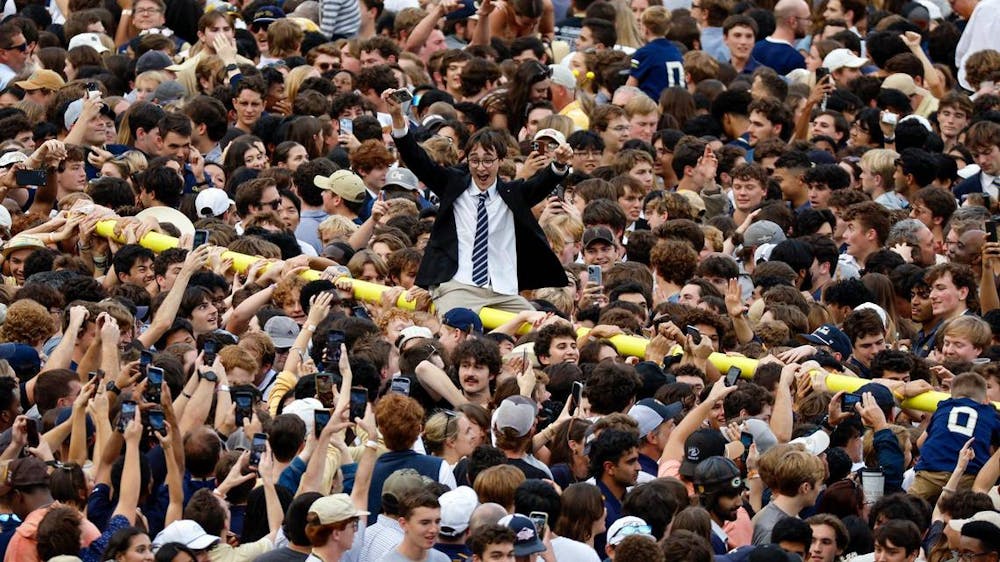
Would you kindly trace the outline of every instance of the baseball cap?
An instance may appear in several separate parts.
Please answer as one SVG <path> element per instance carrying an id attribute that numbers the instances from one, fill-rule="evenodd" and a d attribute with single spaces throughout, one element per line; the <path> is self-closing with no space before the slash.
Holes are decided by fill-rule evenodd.
<path id="1" fill-rule="evenodd" d="M 964 535 L 969 536 L 964 531 L 966 524 L 973 523 L 985 523 L 994 527 L 993 532 L 1000 533 L 1000 512 L 990 510 L 988 511 L 981 511 L 968 518 L 962 519 L 951 519 L 949 525 L 952 529 L 960 532 Z"/>
<path id="2" fill-rule="evenodd" d="M 555 141 L 561 145 L 566 143 L 565 136 L 559 131 L 549 128 L 538 130 L 533 138 L 534 142 L 546 137 Z"/>
<path id="3" fill-rule="evenodd" d="M 732 491 L 742 490 L 744 486 L 740 470 L 733 461 L 722 456 L 714 456 L 703 460 L 695 469 L 694 478 L 697 491 L 703 493 L 709 489 L 713 490 Z"/>
<path id="4" fill-rule="evenodd" d="M 725 452 L 726 440 L 718 430 L 703 428 L 694 432 L 686 439 L 684 447 L 685 456 L 679 469 L 680 474 L 690 479 L 694 479 L 695 468 L 701 461 L 714 456 L 724 456 Z"/>
<path id="5" fill-rule="evenodd" d="M 412 191 L 418 191 L 418 181 L 414 173 L 410 170 L 405 168 L 396 167 L 388 170 L 386 174 L 385 186 L 394 185 L 399 186 Z"/>
<path id="6" fill-rule="evenodd" d="M 167 81 L 160 84 L 154 91 L 152 98 L 153 102 L 160 105 L 183 99 L 187 93 L 185 87 L 179 81 Z"/>
<path id="7" fill-rule="evenodd" d="M 264 330 L 271 339 L 276 349 L 286 349 L 292 347 L 300 332 L 300 328 L 296 322 L 287 316 L 279 315 L 271 318 L 264 324 Z"/>
<path id="8" fill-rule="evenodd" d="M 167 543 L 176 542 L 183 544 L 193 550 L 202 550 L 207 548 L 220 540 L 218 536 L 209 535 L 196 521 L 183 519 L 175 521 L 162 530 L 154 539 L 152 543 L 155 550 Z"/>
<path id="9" fill-rule="evenodd" d="M 30 345 L 17 343 L 4 343 L 0 345 L 0 359 L 6 360 L 21 380 L 26 380 L 39 372 L 41 367 L 41 363 L 38 351 Z"/>
<path id="10" fill-rule="evenodd" d="M 407 495 L 423 489 L 432 481 L 421 475 L 415 469 L 409 468 L 403 468 L 395 471 L 388 477 L 383 485 L 382 492 L 382 497 L 384 502 L 388 498 L 398 502 L 399 499 Z"/>
<path id="11" fill-rule="evenodd" d="M 762 454 L 777 444 L 777 439 L 770 427 L 767 423 L 761 420 L 753 418 L 749 418 L 744 423 L 744 430 L 753 436 L 753 444 L 756 445 L 758 452 Z"/>
<path id="12" fill-rule="evenodd" d="M 446 325 L 467 333 L 472 333 L 481 334 L 483 330 L 482 322 L 478 315 L 470 309 L 461 307 L 451 309 L 444 314 L 441 319 L 442 323 Z"/>
<path id="13" fill-rule="evenodd" d="M 894 89 L 900 91 L 908 96 L 912 96 L 918 92 L 915 82 L 911 76 L 902 73 L 890 74 L 885 78 L 882 84 L 882 89 Z"/>
<path id="14" fill-rule="evenodd" d="M 794 439 L 789 442 L 791 444 L 800 444 L 804 446 L 807 452 L 816 456 L 826 451 L 830 444 L 830 437 L 824 430 L 815 430 L 812 434 Z"/>
<path id="15" fill-rule="evenodd" d="M 842 359 L 846 360 L 852 353 L 852 346 L 850 340 L 847 335 L 833 324 L 828 324 L 822 325 L 813 332 L 809 334 L 800 334 L 798 339 L 813 343 L 828 346 L 841 355 Z"/>
<path id="16" fill-rule="evenodd" d="M 683 410 L 681 402 L 675 402 L 669 405 L 665 405 L 653 398 L 646 398 L 638 401 L 629 411 L 627 414 L 638 422 L 639 430 L 639 437 L 643 438 L 663 423 L 673 419 Z"/>
<path id="17" fill-rule="evenodd" d="M 476 14 L 477 10 L 473 0 L 463 0 L 459 2 L 462 8 L 449 12 L 445 17 L 447 21 L 454 21 L 466 19 Z"/>
<path id="18" fill-rule="evenodd" d="M 831 72 L 843 68 L 859 68 L 863 66 L 868 62 L 866 58 L 860 57 L 853 54 L 853 52 L 846 48 L 838 48 L 830 52 L 823 60 L 822 66 L 826 68 Z"/>
<path id="19" fill-rule="evenodd" d="M 217 188 L 207 188 L 198 193 L 195 203 L 195 207 L 197 215 L 202 218 L 215 217 L 220 217 L 231 208 L 235 203 L 224 190 Z"/>
<path id="20" fill-rule="evenodd" d="M 865 310 L 871 310 L 875 312 L 879 317 L 881 321 L 884 328 L 888 327 L 887 326 L 887 314 L 884 308 L 874 303 L 869 302 L 865 302 L 854 308 L 854 311 Z"/>
<path id="21" fill-rule="evenodd" d="M 531 399 L 518 395 L 514 395 L 503 400 L 494 414 L 494 426 L 498 429 L 513 429 L 518 437 L 522 437 L 528 434 L 535 423 L 537 412 L 536 404 Z"/>
<path id="22" fill-rule="evenodd" d="M 586 229 L 582 237 L 583 247 L 585 248 L 589 247 L 592 243 L 600 241 L 613 246 L 615 245 L 615 239 L 614 235 L 609 228 L 601 226 L 594 226 Z"/>
<path id="23" fill-rule="evenodd" d="M 287 414 L 294 415 L 300 418 L 306 426 L 307 434 L 314 432 L 315 424 L 314 411 L 324 409 L 323 405 L 318 399 L 311 397 L 294 400 L 282 409 L 282 413 Z"/>
<path id="24" fill-rule="evenodd" d="M 744 247 L 756 247 L 765 244 L 776 244 L 785 240 L 786 237 L 780 226 L 772 221 L 764 220 L 752 223 L 746 230 L 743 237 L 743 243 Z"/>
<path id="25" fill-rule="evenodd" d="M 156 70 L 163 70 L 172 65 L 173 62 L 168 55 L 161 51 L 155 50 L 150 50 L 140 56 L 136 63 L 136 73 L 137 75 L 147 71 Z"/>
<path id="26" fill-rule="evenodd" d="M 7 493 L 12 489 L 25 488 L 36 486 L 47 486 L 49 482 L 48 468 L 43 461 L 33 456 L 27 456 L 0 464 L 0 492 Z"/>
<path id="27" fill-rule="evenodd" d="M 425 338 L 429 339 L 434 337 L 433 334 L 429 328 L 422 326 L 410 326 L 401 330 L 396 342 L 396 347 L 400 349 L 410 340 L 420 338 Z"/>
<path id="28" fill-rule="evenodd" d="M 64 114 L 64 124 L 66 129 L 70 130 L 77 121 L 82 113 L 83 107 L 83 99 L 77 99 L 67 105 Z M 112 109 L 107 106 L 106 104 L 102 103 L 99 110 L 101 114 L 115 120 L 115 115 Z"/>
<path id="29" fill-rule="evenodd" d="M 881 409 L 885 411 L 889 410 L 895 406 L 895 399 L 891 391 L 884 385 L 877 383 L 867 383 L 858 389 L 855 393 L 860 396 L 866 393 L 871 393 L 877 404 Z"/>
<path id="30" fill-rule="evenodd" d="M 551 73 L 551 77 L 550 79 L 552 83 L 566 88 L 572 90 L 577 88 L 577 83 L 576 78 L 568 67 L 558 64 L 548 66 L 550 67 Z"/>
<path id="31" fill-rule="evenodd" d="M 528 556 L 546 551 L 546 548 L 542 543 L 537 534 L 537 531 L 532 521 L 524 515 L 515 513 L 504 517 L 499 520 L 498 524 L 513 530 L 515 534 L 514 549 L 515 556 Z"/>
<path id="32" fill-rule="evenodd" d="M 440 535 L 446 537 L 457 537 L 468 529 L 471 516 L 479 504 L 476 492 L 468 486 L 460 486 L 441 495 L 439 501 L 441 510 Z"/>
<path id="33" fill-rule="evenodd" d="M 324 525 L 332 524 L 358 517 L 368 515 L 368 511 L 363 511 L 356 509 L 349 495 L 343 493 L 339 493 L 328 496 L 322 497 L 313 502 L 308 511 L 317 515 L 320 523 Z"/>
<path id="34" fill-rule="evenodd" d="M 31 74 L 27 80 L 19 81 L 14 83 L 23 90 L 30 91 L 44 89 L 55 91 L 63 87 L 66 83 L 59 74 L 53 71 L 45 69 L 38 69 Z"/>
<path id="35" fill-rule="evenodd" d="M 103 53 L 110 50 L 101 42 L 101 34 L 92 32 L 87 33 L 82 33 L 74 36 L 69 40 L 67 51 L 71 51 L 75 48 L 83 46 L 88 46 L 94 49 L 99 53 Z"/>
<path id="36" fill-rule="evenodd" d="M 265 6 L 258 9 L 253 13 L 252 23 L 256 24 L 265 23 L 271 23 L 279 19 L 285 18 L 285 13 L 279 7 L 271 5 L 272 6 Z"/>
<path id="37" fill-rule="evenodd" d="M 11 252 L 24 249 L 38 249 L 46 247 L 44 243 L 39 239 L 33 236 L 22 234 L 20 234 L 15 236 L 4 245 L 1 253 L 5 259 Z"/>
<path id="38" fill-rule="evenodd" d="M 365 199 L 366 189 L 362 179 L 351 171 L 345 170 L 338 170 L 328 177 L 320 175 L 316 176 L 313 181 L 315 186 L 325 190 L 331 191 L 344 199 L 354 203 L 362 203 Z"/>
<path id="39" fill-rule="evenodd" d="M 19 150 L 14 150 L 12 149 L 0 156 L 0 168 L 7 168 L 15 164 L 24 162 L 28 160 L 28 156 Z"/>
<path id="40" fill-rule="evenodd" d="M 619 544 L 628 536 L 635 535 L 647 536 L 654 541 L 655 539 L 652 534 L 652 527 L 641 518 L 634 516 L 625 516 L 618 519 L 608 528 L 606 536 L 606 541 L 608 545 L 615 546 Z"/>

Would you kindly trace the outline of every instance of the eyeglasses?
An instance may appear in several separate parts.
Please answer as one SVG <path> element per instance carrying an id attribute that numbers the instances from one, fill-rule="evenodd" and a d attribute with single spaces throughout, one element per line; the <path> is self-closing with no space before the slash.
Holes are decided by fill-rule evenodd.
<path id="1" fill-rule="evenodd" d="M 137 15 L 150 15 L 163 12 L 159 8 L 155 7 L 144 8 L 134 9 L 133 13 Z"/>
<path id="2" fill-rule="evenodd" d="M 336 69 L 340 69 L 340 63 L 320 63 L 317 65 L 322 72 Z"/>
<path id="3" fill-rule="evenodd" d="M 280 199 L 269 202 L 261 202 L 260 205 L 262 207 L 270 207 L 274 210 L 278 210 L 280 206 L 281 202 Z"/>
<path id="4" fill-rule="evenodd" d="M 957 556 L 958 560 L 970 561 L 976 558 L 987 555 L 993 552 L 981 552 L 977 553 L 967 552 L 960 552 Z"/>
<path id="5" fill-rule="evenodd" d="M 18 45 L 14 45 L 10 47 L 4 48 L 0 48 L 0 49 L 10 51 L 15 50 L 23 53 L 27 51 L 28 43 L 26 42 Z"/>
<path id="6" fill-rule="evenodd" d="M 610 130 L 617 133 L 626 132 L 629 130 L 629 126 L 625 125 L 620 125 L 615 127 L 611 127 Z"/>
<path id="7" fill-rule="evenodd" d="M 481 166 L 490 167 L 494 165 L 499 161 L 495 158 L 485 159 L 475 159 L 473 158 L 468 160 L 469 167 L 479 167 Z"/>

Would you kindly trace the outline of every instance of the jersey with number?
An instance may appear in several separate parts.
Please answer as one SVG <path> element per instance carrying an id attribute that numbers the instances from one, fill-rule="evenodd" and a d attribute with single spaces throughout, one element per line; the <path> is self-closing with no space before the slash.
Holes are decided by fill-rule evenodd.
<path id="1" fill-rule="evenodd" d="M 683 56 L 670 40 L 664 38 L 660 38 L 652 41 L 635 51 L 632 57 L 632 69 L 630 75 L 638 81 L 638 87 L 655 101 L 659 100 L 660 94 L 665 88 L 686 86 L 683 65 Z"/>
<path id="2" fill-rule="evenodd" d="M 974 438 L 973 448 L 976 456 L 969 464 L 966 474 L 976 474 L 991 455 L 990 446 L 1000 442 L 1000 417 L 992 405 L 979 403 L 969 398 L 951 398 L 940 402 L 926 431 L 927 435 L 920 453 L 920 460 L 915 468 L 918 471 L 949 472 L 954 469 L 960 450 L 969 439 Z"/>

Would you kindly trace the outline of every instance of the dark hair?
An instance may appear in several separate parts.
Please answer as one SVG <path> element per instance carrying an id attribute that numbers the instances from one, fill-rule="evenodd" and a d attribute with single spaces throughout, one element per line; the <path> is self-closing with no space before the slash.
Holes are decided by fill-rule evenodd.
<path id="1" fill-rule="evenodd" d="M 38 524 L 36 535 L 38 556 L 40 560 L 48 560 L 54 557 L 62 555 L 78 556 L 80 552 L 81 528 L 82 516 L 75 507 L 62 506 L 54 507 L 46 513 Z"/>
<path id="2" fill-rule="evenodd" d="M 772 530 L 771 542 L 778 545 L 782 542 L 787 542 L 804 545 L 808 549 L 812 541 L 812 530 L 810 525 L 801 519 L 794 517 L 785 517 L 776 522 Z"/>
<path id="3" fill-rule="evenodd" d="M 904 548 L 906 554 L 909 555 L 919 550 L 921 542 L 921 533 L 915 522 L 908 520 L 891 519 L 876 528 L 875 533 L 875 543 L 884 546 L 891 542 L 893 546 Z"/>
<path id="4" fill-rule="evenodd" d="M 594 368 L 589 377 L 584 392 L 590 403 L 592 411 L 596 414 L 607 415 L 618 412 L 623 412 L 635 398 L 636 392 L 641 385 L 640 379 L 631 365 L 609 361 L 605 361 L 600 363 Z"/>
<path id="5" fill-rule="evenodd" d="M 142 191 L 152 194 L 154 198 L 169 207 L 178 208 L 183 194 L 184 182 L 174 170 L 166 166 L 151 167 L 142 173 L 139 185 Z"/>
<path id="6" fill-rule="evenodd" d="M 483 338 L 465 338 L 453 351 L 451 355 L 451 363 L 457 366 L 464 360 L 469 359 L 473 361 L 478 365 L 487 367 L 491 376 L 494 376 L 500 373 L 501 363 L 501 357 L 498 344 L 494 341 Z"/>
<path id="7" fill-rule="evenodd" d="M 507 527 L 497 524 L 489 524 L 477 528 L 468 539 L 467 543 L 474 555 L 482 557 L 487 547 L 492 544 L 509 544 L 513 545 L 516 539 L 514 531 Z"/>
<path id="8" fill-rule="evenodd" d="M 133 537 L 147 534 L 146 532 L 136 527 L 130 526 L 117 530 L 109 539 L 107 545 L 102 554 L 100 560 L 110 561 L 116 559 L 118 555 L 123 554 L 130 548 Z"/>
<path id="9" fill-rule="evenodd" d="M 627 492 L 623 498 L 621 512 L 622 516 L 636 516 L 642 519 L 651 526 L 653 536 L 658 539 L 663 538 L 678 509 L 678 503 L 676 497 L 668 484 L 663 479 L 656 479 L 636 486 Z"/>
<path id="10" fill-rule="evenodd" d="M 631 449 L 638 447 L 638 439 L 636 433 L 615 429 L 605 429 L 590 443 L 589 462 L 589 474 L 599 482 L 604 472 L 604 462 L 610 462 L 615 464 Z"/>
<path id="11" fill-rule="evenodd" d="M 189 500 L 183 511 L 183 518 L 195 521 L 210 535 L 221 536 L 225 527 L 226 511 L 219 499 L 214 496 L 211 490 L 203 488 L 195 492 Z"/>
<path id="12" fill-rule="evenodd" d="M 527 479 L 516 488 L 514 495 L 515 512 L 525 514 L 535 511 L 543 512 L 548 515 L 548 521 L 555 523 L 559 519 L 561 511 L 560 495 L 550 483 L 537 479 Z"/>
<path id="13" fill-rule="evenodd" d="M 841 279 L 830 284 L 823 290 L 823 301 L 828 304 L 832 304 L 840 306 L 847 306 L 853 309 L 865 302 L 875 302 L 875 297 L 860 279 Z"/>

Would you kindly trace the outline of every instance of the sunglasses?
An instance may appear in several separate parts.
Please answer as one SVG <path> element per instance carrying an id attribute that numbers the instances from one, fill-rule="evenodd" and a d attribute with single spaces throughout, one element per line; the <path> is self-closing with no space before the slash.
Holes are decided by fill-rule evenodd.
<path id="1" fill-rule="evenodd" d="M 14 50 L 21 52 L 26 52 L 28 47 L 28 43 L 26 42 L 18 45 L 10 46 L 12 47 L 3 48 L 3 50 L 13 51 Z"/>

